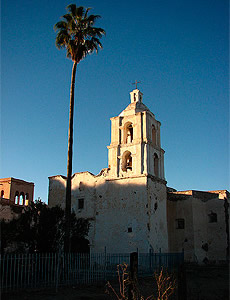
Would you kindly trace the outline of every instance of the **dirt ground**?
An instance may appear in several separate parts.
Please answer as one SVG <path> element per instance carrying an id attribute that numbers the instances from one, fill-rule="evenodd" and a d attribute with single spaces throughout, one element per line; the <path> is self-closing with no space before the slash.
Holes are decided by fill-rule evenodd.
<path id="1" fill-rule="evenodd" d="M 26 291 L 16 292 L 8 294 L 3 294 L 1 298 L 3 300 L 61 300 L 99 300 L 114 299 L 105 292 L 106 288 L 105 284 L 100 285 L 96 285 L 77 287 L 59 288 L 57 292 L 53 289 Z M 145 290 L 149 295 L 152 293 L 152 285 L 153 279 L 149 278 L 144 280 L 140 280 L 140 283 Z M 111 282 L 112 286 L 118 291 L 118 285 L 116 281 Z"/>
<path id="2" fill-rule="evenodd" d="M 229 286 L 230 288 L 229 281 L 229 266 L 225 264 L 226 265 L 222 265 L 214 266 L 216 265 L 198 266 L 187 266 L 186 278 L 187 284 L 187 300 L 229 300 Z"/>
<path id="3" fill-rule="evenodd" d="M 229 265 L 224 265 L 222 266 L 187 266 L 186 277 L 186 291 L 187 297 L 180 296 L 180 300 L 229 300 Z M 80 287 L 59 288 L 56 294 L 54 289 L 47 290 L 26 291 L 2 295 L 1 300 L 74 300 L 104 300 L 115 299 L 105 293 L 105 288 L 105 284 Z M 139 279 L 139 286 L 142 294 L 145 298 L 156 292 L 153 276 L 145 278 Z M 116 290 L 118 287 L 117 281 L 112 281 L 111 284 Z M 177 299 L 177 291 L 170 299 L 171 300 Z"/>
<path id="4" fill-rule="evenodd" d="M 2 300 L 58 300 L 89 300 L 93 299 L 97 300 L 110 299 L 105 293 L 105 287 L 101 286 L 88 286 L 86 287 L 80 287 L 76 288 L 72 287 L 64 288 L 59 288 L 57 292 L 53 289 L 46 290 L 28 291 L 21 292 L 2 295 Z"/>
<path id="5" fill-rule="evenodd" d="M 26 291 L 16 292 L 2 295 L 1 300 L 61 300 L 102 300 L 117 299 L 105 293 L 106 287 L 104 283 L 100 285 L 96 285 L 77 287 L 59 288 L 57 292 L 53 289 Z M 149 278 L 140 279 L 139 282 L 140 289 L 142 293 L 145 297 L 149 296 L 153 293 L 154 289 L 154 282 L 153 277 L 147 277 Z M 119 286 L 117 281 L 112 281 L 111 284 L 117 291 Z"/>

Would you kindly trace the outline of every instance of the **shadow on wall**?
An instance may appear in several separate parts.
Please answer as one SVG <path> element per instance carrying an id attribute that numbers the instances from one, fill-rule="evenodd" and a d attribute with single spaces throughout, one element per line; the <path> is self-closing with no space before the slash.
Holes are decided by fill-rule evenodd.
<path id="1" fill-rule="evenodd" d="M 103 174 L 96 176 L 88 172 L 75 174 L 72 179 L 72 208 L 78 217 L 86 218 L 90 220 L 91 224 L 90 235 L 91 244 L 95 242 L 102 247 L 96 251 L 103 251 L 105 246 L 108 247 L 108 251 L 114 251 L 118 252 L 122 244 L 123 251 L 133 251 L 142 248 L 142 252 L 148 252 L 151 247 L 154 252 L 159 252 L 160 248 L 164 251 L 168 251 L 167 223 L 166 208 L 166 187 L 164 181 L 156 178 L 143 176 L 122 178 L 118 180 L 106 180 Z M 61 205 L 64 209 L 65 205 L 65 176 L 50 177 L 49 190 L 49 206 Z"/>

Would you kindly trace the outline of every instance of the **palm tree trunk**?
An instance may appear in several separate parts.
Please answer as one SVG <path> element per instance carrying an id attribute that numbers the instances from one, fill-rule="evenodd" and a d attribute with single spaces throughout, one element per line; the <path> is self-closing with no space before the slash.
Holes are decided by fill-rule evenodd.
<path id="1" fill-rule="evenodd" d="M 68 149 L 67 168 L 67 172 L 66 193 L 66 197 L 65 218 L 65 232 L 64 247 L 64 251 L 66 252 L 70 252 L 71 246 L 70 230 L 71 224 L 70 220 L 71 218 L 71 186 L 72 168 L 73 146 L 73 124 L 74 102 L 74 98 L 75 78 L 76 74 L 77 62 L 74 62 L 72 69 L 71 85 L 70 94 L 70 103 L 69 118 L 69 122 L 68 143 Z"/>

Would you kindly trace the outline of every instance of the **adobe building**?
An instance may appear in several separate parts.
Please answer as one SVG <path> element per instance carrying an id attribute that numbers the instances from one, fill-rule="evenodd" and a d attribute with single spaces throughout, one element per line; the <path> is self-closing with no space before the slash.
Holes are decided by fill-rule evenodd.
<path id="1" fill-rule="evenodd" d="M 1 178 L 0 181 L 0 189 L 1 193 L 0 204 L 0 209 L 1 213 L 0 215 L 0 219 L 5 219 L 10 220 L 15 216 L 16 216 L 21 213 L 22 209 L 33 201 L 34 191 L 34 183 L 30 182 L 27 182 L 23 180 L 17 179 L 11 177 L 9 178 Z"/>
<path id="2" fill-rule="evenodd" d="M 164 151 L 161 147 L 160 140 L 160 122 L 156 120 L 154 115 L 142 102 L 142 93 L 136 89 L 130 93 L 131 102 L 128 106 L 119 116 L 112 118 L 111 143 L 108 147 L 109 166 L 96 176 L 88 172 L 77 173 L 72 176 L 72 207 L 79 217 L 90 219 L 91 225 L 89 235 L 90 247 L 92 252 L 101 252 L 106 248 L 108 252 L 131 252 L 137 249 L 141 252 L 147 252 L 151 249 L 157 252 L 161 249 L 164 253 L 168 251 L 168 240 L 166 200 L 167 193 L 164 175 Z M 65 193 L 66 177 L 60 175 L 49 177 L 49 191 L 48 202 L 49 206 L 61 205 L 65 207 Z"/>
<path id="3" fill-rule="evenodd" d="M 168 192 L 167 206 L 169 241 L 169 252 L 177 252 L 183 249 L 184 251 L 186 261 L 199 262 L 219 262 L 229 260 L 229 192 L 225 190 L 209 191 L 207 192 L 191 190 L 189 191 Z"/>
<path id="4" fill-rule="evenodd" d="M 144 253 L 151 251 L 158 252 L 180 252 L 184 249 L 186 259 L 191 260 L 203 261 L 203 252 L 197 249 L 200 240 L 201 246 L 210 242 L 210 238 L 205 240 L 199 230 L 211 233 L 213 224 L 207 222 L 199 229 L 199 220 L 191 222 L 189 218 L 196 215 L 201 217 L 210 210 L 218 215 L 218 220 L 222 222 L 219 229 L 215 229 L 221 242 L 219 248 L 211 254 L 212 259 L 218 255 L 220 251 L 226 255 L 226 243 L 229 243 L 229 234 L 222 225 L 223 207 L 224 200 L 219 198 L 221 193 L 209 192 L 210 197 L 204 201 L 192 191 L 186 192 L 177 192 L 167 187 L 164 172 L 164 151 L 161 147 L 160 130 L 161 123 L 156 119 L 154 115 L 143 103 L 143 94 L 137 88 L 130 93 L 131 103 L 116 117 L 111 118 L 111 142 L 108 148 L 108 168 L 102 169 L 98 176 L 88 172 L 75 173 L 72 177 L 72 208 L 76 213 L 78 217 L 89 219 L 91 224 L 89 235 L 90 248 L 92 252 L 100 252 L 106 250 L 111 253 L 138 251 Z M 65 208 L 65 197 L 66 177 L 61 175 L 49 176 L 49 189 L 48 202 L 49 206 L 59 205 Z M 184 228 L 177 229 L 179 220 L 183 220 Z M 229 194 L 223 192 L 226 198 L 229 204 Z M 197 214 L 199 207 L 202 211 Z M 193 240 L 189 239 L 193 233 Z M 209 244 L 211 250 L 214 245 Z M 225 219 L 228 214 L 225 210 Z M 203 251 L 207 255 L 208 251 Z"/>

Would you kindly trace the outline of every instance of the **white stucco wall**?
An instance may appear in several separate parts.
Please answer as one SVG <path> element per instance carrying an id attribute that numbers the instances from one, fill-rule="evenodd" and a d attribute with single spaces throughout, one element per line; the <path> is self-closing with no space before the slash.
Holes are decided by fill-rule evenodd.
<path id="1" fill-rule="evenodd" d="M 136 251 L 137 247 L 140 252 L 146 252 L 148 249 L 147 232 L 147 228 L 145 225 L 147 220 L 146 209 L 146 177 L 139 177 L 137 178 L 130 178 L 108 181 L 103 185 L 97 186 L 97 204 L 96 229 L 94 251 L 102 251 L 106 245 L 108 252 L 116 253 L 117 252 L 128 252 Z M 132 228 L 132 232 L 128 232 L 128 228 Z"/>
<path id="2" fill-rule="evenodd" d="M 153 178 L 149 177 L 148 180 L 147 190 L 148 206 L 148 217 L 150 226 L 149 237 L 149 243 L 151 246 L 153 251 L 156 252 L 162 251 L 163 252 L 168 252 L 168 239 L 167 216 L 166 209 L 167 195 L 165 182 L 159 181 Z"/>
<path id="3" fill-rule="evenodd" d="M 225 260 L 226 258 L 227 239 L 226 232 L 225 214 L 224 209 L 224 201 L 218 198 L 205 201 L 195 198 L 193 201 L 193 209 L 194 239 L 194 251 L 197 258 L 200 263 L 206 258 L 211 261 L 218 260 Z M 211 223 L 209 221 L 209 214 L 214 211 L 217 215 L 217 222 Z"/>
<path id="4" fill-rule="evenodd" d="M 167 216 L 168 214 L 167 221 L 168 225 L 169 243 L 169 252 L 182 252 L 184 248 L 185 260 L 190 261 L 194 261 L 195 259 L 194 254 L 195 256 L 194 249 L 194 237 L 193 222 L 193 218 L 192 201 L 189 201 L 189 199 L 184 200 L 170 201 L 167 202 Z M 176 220 L 181 218 L 185 219 L 185 229 L 177 229 L 177 224 Z"/>
<path id="5" fill-rule="evenodd" d="M 174 201 L 172 196 L 167 202 L 168 225 L 169 239 L 169 250 L 172 252 L 176 252 L 184 250 L 186 260 L 200 263 L 204 263 L 208 261 L 222 261 L 226 260 L 227 243 L 226 220 L 226 211 L 224 205 L 225 201 L 230 201 L 227 198 L 227 192 L 225 200 L 218 193 L 210 192 L 189 191 L 185 192 L 176 192 Z M 176 226 L 176 220 L 181 218 L 185 220 L 185 229 L 178 229 Z M 210 222 L 209 213 L 217 213 L 217 222 Z M 178 198 L 178 193 L 181 196 Z"/>
<path id="6" fill-rule="evenodd" d="M 109 176 L 95 176 L 87 172 L 75 174 L 72 180 L 72 207 L 75 211 L 78 217 L 86 218 L 90 220 L 91 225 L 89 235 L 89 239 L 92 252 L 103 252 L 106 246 L 107 252 L 117 253 L 132 252 L 137 250 L 144 253 L 152 249 L 157 252 L 162 251 L 168 251 L 168 242 L 166 219 L 166 188 L 164 183 L 157 183 L 143 175 L 138 177 L 110 179 Z M 58 204 L 64 207 L 65 191 L 65 185 L 61 176 L 50 177 L 49 204 L 51 206 Z M 84 199 L 84 208 L 79 210 L 78 207 L 78 199 Z M 157 209 L 154 210 L 154 203 L 157 203 Z M 130 227 L 133 232 L 128 232 Z"/>

